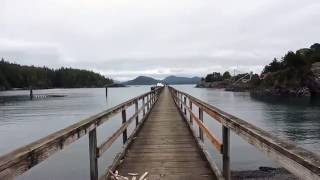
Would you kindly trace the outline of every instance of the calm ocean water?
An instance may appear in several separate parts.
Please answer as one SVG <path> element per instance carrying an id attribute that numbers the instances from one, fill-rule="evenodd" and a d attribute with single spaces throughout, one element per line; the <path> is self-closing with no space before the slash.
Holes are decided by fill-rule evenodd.
<path id="1" fill-rule="evenodd" d="M 114 106 L 124 101 L 141 94 L 150 90 L 150 86 L 136 86 L 138 87 L 118 88 L 109 88 L 108 99 L 105 96 L 105 89 L 101 88 L 91 89 L 65 89 L 37 90 L 33 92 L 36 94 L 50 94 L 66 95 L 63 97 L 53 97 L 29 100 L 27 91 L 12 91 L 0 92 L 0 154 L 6 153 L 14 149 L 31 142 L 97 113 Z M 237 116 L 279 137 L 293 141 L 297 144 L 315 152 L 320 154 L 320 104 L 316 101 L 311 101 L 307 98 L 292 99 L 257 99 L 252 97 L 246 92 L 226 92 L 221 90 L 207 89 L 198 89 L 191 85 L 180 85 L 175 87 L 203 100 L 229 113 Z M 89 179 L 88 137 L 86 136 L 81 139 L 37 166 L 18 178 L 31 180 L 44 179 Z M 232 170 L 239 170 L 256 169 L 260 166 L 277 166 L 253 147 L 232 133 L 231 140 L 231 154 Z M 121 123 L 120 116 L 116 116 L 102 126 L 98 128 L 98 143 L 110 136 Z M 112 162 L 114 156 L 121 148 L 121 138 L 110 148 L 99 161 L 99 171 L 101 175 L 104 172 L 106 167 Z M 208 117 L 205 116 L 205 121 L 213 132 L 221 137 L 221 125 Z M 221 166 L 221 156 L 212 148 L 211 144 L 206 142 L 210 152 Z M 130 113 L 134 112 L 132 108 L 128 112 Z"/>

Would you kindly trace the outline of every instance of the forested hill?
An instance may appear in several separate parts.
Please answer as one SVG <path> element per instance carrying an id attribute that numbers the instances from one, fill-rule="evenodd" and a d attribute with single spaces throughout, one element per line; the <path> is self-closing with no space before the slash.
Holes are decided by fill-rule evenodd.
<path id="1" fill-rule="evenodd" d="M 6 90 L 14 88 L 28 88 L 32 86 L 34 88 L 71 88 L 94 87 L 102 87 L 108 84 L 113 83 L 112 79 L 107 78 L 97 73 L 91 71 L 78 69 L 68 68 L 52 69 L 45 67 L 26 66 L 8 62 L 1 58 L 0 65 L 0 90 Z"/>

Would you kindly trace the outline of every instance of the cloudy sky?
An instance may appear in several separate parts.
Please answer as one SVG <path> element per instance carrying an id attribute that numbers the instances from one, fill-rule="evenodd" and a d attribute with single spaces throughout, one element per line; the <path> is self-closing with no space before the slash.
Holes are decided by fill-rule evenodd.
<path id="1" fill-rule="evenodd" d="M 44 66 L 56 68 L 63 66 L 90 69 L 119 80 L 125 80 L 140 75 L 149 75 L 157 78 L 161 78 L 168 75 L 196 76 L 204 76 L 207 72 L 230 70 L 249 71 L 260 72 L 265 64 L 271 61 L 275 57 L 281 58 L 287 51 L 309 46 L 316 42 L 320 42 L 320 0 L 227 0 L 223 1 L 219 0 L 26 0 L 0 0 L 0 57 L 22 64 Z"/>

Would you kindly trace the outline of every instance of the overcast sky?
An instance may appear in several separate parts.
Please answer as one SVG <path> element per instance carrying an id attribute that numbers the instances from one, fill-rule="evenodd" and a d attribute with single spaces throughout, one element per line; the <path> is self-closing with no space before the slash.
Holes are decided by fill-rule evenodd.
<path id="1" fill-rule="evenodd" d="M 269 63 L 274 57 L 281 58 L 287 51 L 309 46 L 316 42 L 320 42 L 320 0 L 314 0 L 215 0 L 0 0 L 0 56 L 8 60 L 23 64 L 45 66 L 56 68 L 64 66 L 93 70 L 118 80 L 125 80 L 140 75 L 148 75 L 159 78 L 169 75 L 194 76 L 203 76 L 208 72 L 238 69 L 240 71 L 249 71 L 260 72 L 265 64 Z"/>

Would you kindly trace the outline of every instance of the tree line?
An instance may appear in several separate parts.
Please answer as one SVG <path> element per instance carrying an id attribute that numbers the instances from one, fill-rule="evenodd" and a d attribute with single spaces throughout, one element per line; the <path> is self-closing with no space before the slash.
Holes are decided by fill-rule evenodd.
<path id="1" fill-rule="evenodd" d="M 108 84 L 112 84 L 113 80 L 93 71 L 69 68 L 62 67 L 58 69 L 53 69 L 46 67 L 40 67 L 20 65 L 15 63 L 11 63 L 6 61 L 2 58 L 0 62 L 0 90 L 8 90 L 14 88 L 21 88 L 25 89 L 30 87 L 42 89 L 47 88 L 71 88 L 94 87 L 102 87 Z"/>
<path id="2" fill-rule="evenodd" d="M 230 73 L 227 71 L 225 72 L 221 75 L 222 74 L 218 72 L 214 72 L 210 74 L 207 74 L 205 78 L 202 78 L 202 81 L 209 82 L 221 81 L 230 79 L 231 77 Z"/>
<path id="3" fill-rule="evenodd" d="M 312 64 L 316 62 L 320 62 L 320 43 L 315 43 L 309 48 L 305 48 L 295 51 L 297 52 L 290 51 L 283 57 L 279 60 L 274 58 L 272 62 L 265 66 L 261 74 L 274 74 L 275 76 L 271 78 L 266 79 L 266 84 L 273 85 L 275 81 L 280 82 L 284 81 L 289 83 L 293 81 L 299 82 L 299 80 L 310 73 L 310 68 Z M 206 77 L 201 79 L 203 80 L 201 81 L 210 82 L 229 80 L 236 81 L 242 77 L 247 74 L 240 74 L 233 76 L 227 71 L 222 74 L 218 72 L 214 72 L 206 75 Z M 253 78 L 257 80 L 259 79 L 259 75 L 255 74 L 254 73 Z"/>
<path id="4" fill-rule="evenodd" d="M 314 75 L 311 71 L 311 67 L 313 63 L 320 62 L 320 44 L 316 43 L 309 48 L 305 48 L 297 50 L 296 52 L 290 51 L 283 57 L 278 61 L 275 57 L 272 62 L 264 67 L 262 74 L 264 78 L 261 84 L 263 87 L 286 88 L 295 88 L 300 87 L 309 86 L 308 83 L 310 79 L 314 79 Z"/>
<path id="5" fill-rule="evenodd" d="M 316 43 L 309 48 L 305 48 L 295 51 L 297 52 L 289 51 L 281 60 L 277 60 L 275 57 L 273 60 L 270 64 L 265 66 L 262 73 L 271 73 L 286 69 L 294 68 L 295 69 L 300 69 L 307 68 L 316 62 L 320 62 L 320 44 Z"/>

